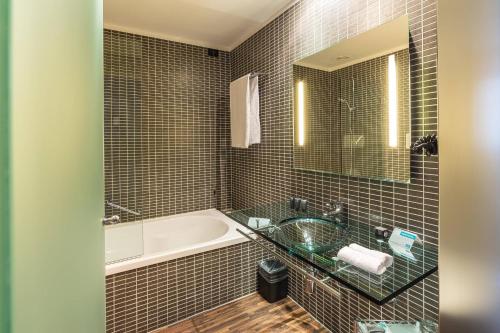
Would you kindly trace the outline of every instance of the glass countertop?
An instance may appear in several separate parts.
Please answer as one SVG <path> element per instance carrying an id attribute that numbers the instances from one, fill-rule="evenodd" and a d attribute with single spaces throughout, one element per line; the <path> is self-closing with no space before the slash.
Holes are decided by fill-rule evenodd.
<path id="1" fill-rule="evenodd" d="M 409 259 L 394 254 L 386 240 L 378 240 L 375 236 L 373 228 L 363 223 L 341 217 L 329 218 L 324 218 L 321 212 L 311 209 L 306 212 L 298 212 L 289 208 L 288 203 L 274 203 L 251 208 L 227 212 L 225 214 L 237 222 L 301 260 L 379 305 L 384 304 L 438 270 L 438 254 L 437 247 L 429 244 L 414 244 L 411 251 L 416 260 Z M 338 251 L 343 247 L 353 243 L 358 244 L 370 249 L 387 253 L 394 256 L 394 264 L 381 275 L 367 273 L 336 258 Z"/>
<path id="2" fill-rule="evenodd" d="M 378 321 L 369 320 L 365 321 L 357 321 L 357 332 L 360 333 L 378 332 L 405 333 L 438 333 L 438 323 L 431 321 Z"/>

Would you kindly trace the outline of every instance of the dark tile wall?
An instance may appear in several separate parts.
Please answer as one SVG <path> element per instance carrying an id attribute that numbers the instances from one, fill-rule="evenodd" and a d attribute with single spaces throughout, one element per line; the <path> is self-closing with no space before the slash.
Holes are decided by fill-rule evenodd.
<path id="1" fill-rule="evenodd" d="M 342 144 L 343 136 L 341 132 L 343 127 L 347 124 L 342 124 L 339 104 L 336 100 L 336 93 L 337 89 L 334 85 L 333 76 L 331 72 L 295 65 L 293 67 L 293 88 L 296 92 L 298 84 L 302 80 L 304 89 L 304 127 L 304 145 L 298 145 L 298 130 L 294 130 L 294 140 L 293 159 L 294 167 L 306 170 L 316 170 L 329 171 L 339 174 L 343 173 L 343 163 Z M 294 118 L 295 129 L 298 129 L 298 120 Z M 294 113 L 298 115 L 298 107 L 294 107 Z M 294 100 L 297 101 L 297 95 Z"/>
<path id="2" fill-rule="evenodd" d="M 410 178 L 410 147 L 406 145 L 406 137 L 410 130 L 409 89 L 409 68 L 410 62 L 408 48 L 394 53 L 397 65 L 399 82 L 398 86 L 399 90 L 398 97 L 399 102 L 397 147 L 389 147 L 388 124 L 387 110 L 388 106 L 387 90 L 388 74 L 388 56 L 386 55 L 330 72 L 305 67 L 293 64 L 293 86 L 296 91 L 299 80 L 304 83 L 305 95 L 305 145 L 298 146 L 297 130 L 294 136 L 294 168 L 334 173 L 345 175 L 407 182 Z M 355 110 L 351 111 L 344 104 L 339 102 L 339 98 L 346 99 Z M 297 113 L 296 107 L 293 113 Z"/>
<path id="3" fill-rule="evenodd" d="M 310 172 L 293 169 L 293 88 L 292 65 L 295 61 L 401 15 L 409 14 L 411 37 L 410 52 L 411 134 L 413 139 L 425 134 L 437 132 L 438 127 L 437 88 L 437 44 L 436 27 L 437 23 L 436 0 L 302 0 L 277 18 L 241 45 L 231 53 L 231 76 L 233 80 L 249 72 L 256 71 L 270 73 L 260 80 L 262 143 L 245 150 L 231 149 L 231 191 L 232 207 L 236 209 L 285 199 L 291 195 L 307 198 L 315 208 L 321 208 L 322 204 L 331 199 L 340 199 L 346 203 L 349 216 L 371 225 L 398 226 L 417 232 L 426 242 L 438 244 L 438 157 L 425 157 L 411 154 L 410 161 L 411 184 L 402 184 L 316 172 Z M 311 296 L 303 294 L 299 275 L 293 272 L 291 296 L 334 332 L 348 332 L 354 320 L 359 318 L 386 319 L 396 318 L 401 319 L 413 318 L 438 319 L 438 275 L 433 275 L 404 294 L 394 303 L 379 307 L 352 293 L 344 292 L 340 301 L 319 292 Z"/>
<path id="4" fill-rule="evenodd" d="M 108 30 L 104 30 L 105 111 L 105 194 L 106 200 L 141 212 L 141 219 L 168 215 L 211 208 L 226 208 L 228 204 L 227 194 L 228 172 L 228 90 L 230 74 L 230 55 L 226 52 L 219 52 L 218 58 L 208 56 L 206 48 Z M 134 220 L 134 216 L 106 207 L 106 215 L 119 214 L 124 222 Z"/>
<path id="5" fill-rule="evenodd" d="M 105 153 L 106 199 L 142 212 L 144 218 L 209 208 L 240 208 L 284 199 L 292 195 L 306 197 L 317 209 L 327 200 L 339 198 L 347 203 L 348 215 L 372 225 L 398 226 L 418 232 L 426 242 L 438 244 L 438 157 L 411 156 L 411 184 L 402 184 L 293 169 L 293 91 L 292 62 L 405 13 L 409 14 L 412 42 L 410 50 L 412 138 L 437 131 L 436 63 L 437 59 L 436 18 L 436 0 L 302 0 L 257 33 L 231 53 L 220 52 L 219 58 L 207 58 L 205 48 L 105 30 Z M 108 332 L 140 332 L 162 326 L 255 290 L 255 263 L 259 254 L 249 247 L 236 257 L 250 260 L 240 274 L 202 275 L 197 267 L 220 264 L 220 252 L 233 253 L 231 248 L 221 250 L 213 257 L 212 252 L 114 275 L 107 278 Z M 334 332 L 349 332 L 354 320 L 360 318 L 385 319 L 436 319 L 438 315 L 438 281 L 435 275 L 409 290 L 394 303 L 379 307 L 353 293 L 343 292 L 339 300 L 318 289 L 312 296 L 303 293 L 302 278 L 297 272 L 291 271 L 290 295 Z M 260 80 L 262 143 L 245 150 L 229 149 L 228 82 L 252 71 L 267 72 Z M 232 281 L 242 291 L 219 295 L 226 281 Z"/>
<path id="6" fill-rule="evenodd" d="M 349 134 L 349 125 L 352 124 L 352 132 L 355 137 L 363 135 L 363 144 L 358 148 L 355 144 L 351 154 L 350 147 L 343 145 L 342 157 L 344 175 L 354 176 L 378 179 L 390 179 L 401 182 L 407 182 L 410 178 L 410 149 L 406 145 L 406 137 L 410 130 L 409 80 L 410 72 L 409 50 L 405 49 L 394 53 L 397 67 L 398 88 L 398 124 L 397 147 L 389 147 L 388 123 L 390 119 L 387 115 L 388 103 L 388 55 L 373 59 L 332 72 L 336 90 L 335 100 L 340 97 L 349 101 L 357 108 L 350 113 L 344 105 L 339 107 L 341 116 L 342 130 L 343 135 Z"/>
<path id="7" fill-rule="evenodd" d="M 106 277 L 106 309 L 107 333 L 138 333 L 149 332 L 157 328 L 163 327 L 246 295 L 256 290 L 256 263 L 268 255 L 254 245 L 247 242 L 202 253 L 112 275 Z"/>

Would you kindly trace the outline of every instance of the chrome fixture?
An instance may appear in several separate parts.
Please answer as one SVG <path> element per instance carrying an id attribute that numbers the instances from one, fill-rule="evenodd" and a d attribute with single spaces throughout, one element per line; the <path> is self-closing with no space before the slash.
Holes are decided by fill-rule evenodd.
<path id="1" fill-rule="evenodd" d="M 107 218 L 105 217 L 101 219 L 103 225 L 113 225 L 119 223 L 120 219 L 121 218 L 117 215 L 113 215 L 113 216 Z"/>
<path id="2" fill-rule="evenodd" d="M 341 103 L 345 104 L 350 112 L 352 112 L 356 110 L 356 107 L 355 106 L 351 106 L 349 102 L 345 99 L 341 98 L 338 98 L 338 101 Z"/>
<path id="3" fill-rule="evenodd" d="M 438 141 L 437 136 L 434 132 L 434 134 L 421 137 L 414 143 L 411 146 L 411 152 L 420 154 L 425 153 L 426 156 L 429 157 L 433 155 L 437 155 L 438 151 Z"/>
<path id="4" fill-rule="evenodd" d="M 117 209 L 121 210 L 130 214 L 138 216 L 142 214 L 139 212 L 137 212 L 113 203 L 109 201 L 106 201 L 106 204 L 111 207 Z"/>
<path id="5" fill-rule="evenodd" d="M 323 212 L 323 216 L 326 218 L 330 218 L 339 215 L 343 212 L 344 208 L 344 204 L 339 200 L 335 201 L 333 201 L 325 203 L 325 209 Z"/>
<path id="6" fill-rule="evenodd" d="M 306 276 L 305 279 L 304 292 L 307 294 L 313 294 L 315 290 L 315 280 L 313 279 L 316 275 L 316 269 L 311 267 L 308 267 L 307 271 L 309 274 L 309 276 Z"/>
<path id="7" fill-rule="evenodd" d="M 341 104 L 345 104 L 346 105 L 348 109 L 349 129 L 350 140 L 354 137 L 354 133 L 352 123 L 353 125 L 353 119 L 355 115 L 354 111 L 356 110 L 356 106 L 351 106 L 348 100 L 343 98 L 338 98 L 338 100 Z M 351 141 L 349 145 L 350 155 L 350 166 L 349 175 L 353 175 L 353 171 L 355 170 L 354 163 L 355 162 L 354 155 L 354 149 L 353 145 Z M 352 84 L 352 96 L 355 96 L 355 82 L 354 78 L 351 78 Z M 356 146 L 357 144 L 361 138 L 361 135 L 360 138 L 355 142 Z"/>

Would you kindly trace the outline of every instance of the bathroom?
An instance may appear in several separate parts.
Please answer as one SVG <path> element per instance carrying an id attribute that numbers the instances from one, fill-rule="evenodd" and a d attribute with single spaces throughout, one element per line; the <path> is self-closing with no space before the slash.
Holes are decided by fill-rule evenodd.
<path id="1" fill-rule="evenodd" d="M 498 235 L 500 216 L 496 199 L 500 196 L 500 139 L 497 128 L 500 99 L 500 3 L 495 0 L 205 0 L 143 0 L 87 0 L 59 1 L 0 0 L 0 333 L 51 332 L 168 332 L 500 332 Z"/>

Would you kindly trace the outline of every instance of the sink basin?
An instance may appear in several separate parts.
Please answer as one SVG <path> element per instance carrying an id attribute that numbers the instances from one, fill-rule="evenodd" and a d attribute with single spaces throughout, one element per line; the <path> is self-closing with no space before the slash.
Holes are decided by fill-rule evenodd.
<path id="1" fill-rule="evenodd" d="M 337 247 L 339 243 L 346 237 L 347 231 L 346 227 L 329 220 L 313 217 L 296 217 L 283 220 L 278 224 L 281 237 L 283 237 L 285 241 L 292 243 L 295 247 L 314 253 L 320 253 L 331 250 Z"/>

